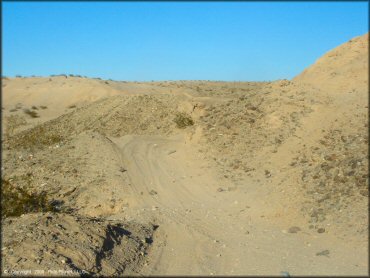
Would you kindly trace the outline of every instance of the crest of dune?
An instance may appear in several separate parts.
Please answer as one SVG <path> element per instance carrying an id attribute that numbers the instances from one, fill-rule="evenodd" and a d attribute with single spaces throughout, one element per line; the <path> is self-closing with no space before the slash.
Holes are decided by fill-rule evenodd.
<path id="1" fill-rule="evenodd" d="M 312 65 L 306 69 L 292 80 L 295 81 L 305 83 L 309 83 L 321 90 L 325 90 L 333 93 L 336 92 L 345 92 L 352 89 L 361 90 L 368 90 L 368 65 L 369 61 L 368 56 L 369 34 L 367 33 L 361 36 L 356 37 L 341 45 L 331 50 L 321 57 Z"/>

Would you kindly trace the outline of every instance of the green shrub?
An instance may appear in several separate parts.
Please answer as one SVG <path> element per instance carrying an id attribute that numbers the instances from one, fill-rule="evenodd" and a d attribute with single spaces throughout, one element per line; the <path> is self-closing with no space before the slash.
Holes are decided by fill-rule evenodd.
<path id="1" fill-rule="evenodd" d="M 183 112 L 178 112 L 175 117 L 174 120 L 178 128 L 186 128 L 187 126 L 191 126 L 195 123 L 194 122 L 191 117 L 191 116 Z"/>
<path id="2" fill-rule="evenodd" d="M 56 211 L 52 204 L 48 200 L 45 193 L 38 194 L 34 193 L 30 193 L 25 190 L 21 188 L 18 188 L 11 184 L 8 180 L 2 179 L 1 193 L 1 217 L 4 218 L 14 216 L 19 216 L 23 214 L 35 212 L 39 212 Z"/>

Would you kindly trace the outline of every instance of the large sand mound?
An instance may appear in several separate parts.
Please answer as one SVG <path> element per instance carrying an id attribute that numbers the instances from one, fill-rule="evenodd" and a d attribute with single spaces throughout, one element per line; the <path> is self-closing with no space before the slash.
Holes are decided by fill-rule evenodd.
<path id="1" fill-rule="evenodd" d="M 330 51 L 320 58 L 311 66 L 298 75 L 292 80 L 299 82 L 309 83 L 322 91 L 330 91 L 331 93 L 340 92 L 347 92 L 353 90 L 368 90 L 368 71 L 369 67 L 368 48 L 369 33 L 365 34 L 365 35 L 354 38 L 347 42 Z"/>

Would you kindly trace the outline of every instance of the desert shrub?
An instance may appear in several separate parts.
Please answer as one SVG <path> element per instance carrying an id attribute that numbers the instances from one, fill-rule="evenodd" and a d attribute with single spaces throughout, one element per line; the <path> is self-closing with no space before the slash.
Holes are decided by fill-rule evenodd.
<path id="1" fill-rule="evenodd" d="M 2 178 L 1 195 L 1 217 L 4 218 L 14 216 L 19 216 L 23 214 L 35 212 L 39 212 L 56 211 L 51 202 L 49 202 L 47 198 L 46 193 L 39 193 L 41 194 L 34 193 L 30 193 L 24 189 L 16 187 L 7 180 Z"/>
<path id="2" fill-rule="evenodd" d="M 178 112 L 175 117 L 174 120 L 178 128 L 185 128 L 194 124 L 194 122 L 191 117 L 191 116 L 183 112 Z"/>
<path id="3" fill-rule="evenodd" d="M 59 143 L 65 139 L 60 133 L 51 131 L 41 125 L 29 130 L 23 131 L 17 134 L 13 137 L 9 139 L 7 143 L 10 148 L 22 148 L 26 149 L 37 148 L 41 148 L 45 146 L 50 146 Z"/>
<path id="4" fill-rule="evenodd" d="M 20 127 L 27 124 L 26 120 L 25 120 L 24 116 L 14 115 L 10 115 L 12 116 L 6 117 L 5 116 L 4 121 L 8 135 L 13 135 L 15 130 Z"/>
<path id="5" fill-rule="evenodd" d="M 11 112 L 15 112 L 19 110 L 16 108 L 11 109 L 9 111 Z"/>
<path id="6" fill-rule="evenodd" d="M 34 110 L 38 110 L 39 109 L 35 106 L 30 107 Z"/>
<path id="7" fill-rule="evenodd" d="M 32 111 L 29 109 L 24 109 L 24 113 L 28 115 L 33 118 L 37 118 L 40 116 L 36 113 L 38 112 Z"/>
<path id="8" fill-rule="evenodd" d="M 76 105 L 71 105 L 67 107 L 70 109 L 76 108 Z"/>
<path id="9" fill-rule="evenodd" d="M 47 106 L 40 106 L 40 108 L 44 110 L 47 109 Z"/>

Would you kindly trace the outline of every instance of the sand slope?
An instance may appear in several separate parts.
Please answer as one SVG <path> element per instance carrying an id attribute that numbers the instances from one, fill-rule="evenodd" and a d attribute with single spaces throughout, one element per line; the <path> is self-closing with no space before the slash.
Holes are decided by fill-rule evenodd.
<path id="1" fill-rule="evenodd" d="M 311 66 L 304 70 L 303 72 L 293 79 L 294 81 L 308 83 L 314 86 L 322 91 L 326 91 L 342 93 L 354 90 L 368 90 L 368 80 L 369 60 L 368 47 L 369 35 L 368 33 L 362 36 L 356 37 L 332 50 L 321 57 Z"/>

